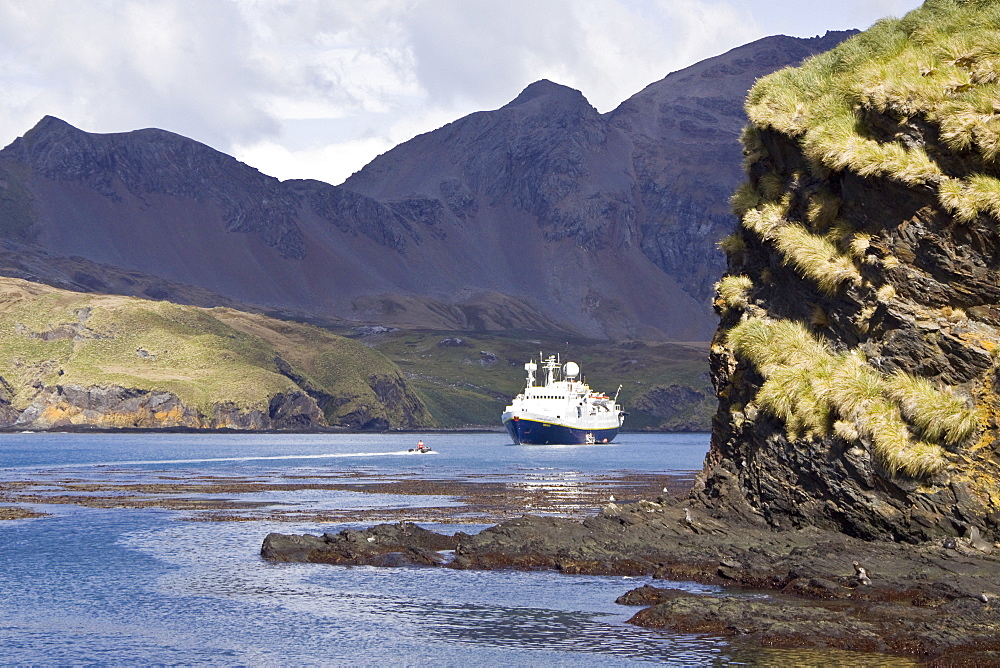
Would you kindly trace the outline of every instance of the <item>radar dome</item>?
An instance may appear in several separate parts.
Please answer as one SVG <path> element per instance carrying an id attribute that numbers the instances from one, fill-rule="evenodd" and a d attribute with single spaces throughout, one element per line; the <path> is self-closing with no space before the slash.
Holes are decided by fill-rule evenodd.
<path id="1" fill-rule="evenodd" d="M 578 376 L 580 372 L 580 368 L 578 364 L 574 362 L 570 361 L 565 364 L 563 370 L 566 377 L 572 378 Z"/>

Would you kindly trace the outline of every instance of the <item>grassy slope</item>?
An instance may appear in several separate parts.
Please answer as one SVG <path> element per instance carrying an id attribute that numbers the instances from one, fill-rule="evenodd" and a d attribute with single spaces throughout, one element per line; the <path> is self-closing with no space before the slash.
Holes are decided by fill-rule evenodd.
<path id="1" fill-rule="evenodd" d="M 275 359 L 279 356 L 289 364 L 297 377 L 306 379 L 312 387 L 339 399 L 326 415 L 330 422 L 362 405 L 377 413 L 380 402 L 368 382 L 372 375 L 399 378 L 399 370 L 385 358 L 366 347 L 311 326 L 284 322 L 228 309 L 206 309 L 125 297 L 74 293 L 14 279 L 0 278 L 0 374 L 12 388 L 14 407 L 23 408 L 34 394 L 33 383 L 46 385 L 117 386 L 173 392 L 189 407 L 209 415 L 214 404 L 230 402 L 246 409 L 267 409 L 269 399 L 276 393 L 300 389 L 296 383 L 279 372 Z M 401 416 L 391 410 L 386 416 L 393 425 L 402 424 Z M 417 418 L 425 425 L 433 422 L 425 412 Z"/>
<path id="2" fill-rule="evenodd" d="M 936 189 L 943 206 L 965 220 L 984 210 L 1000 218 L 1000 182 L 996 177 L 996 160 L 1000 153 L 1000 128 L 995 111 L 1000 82 L 1000 5 L 994 0 L 930 0 L 901 19 L 887 19 L 826 53 L 810 58 L 801 67 L 782 70 L 760 80 L 748 95 L 747 112 L 756 127 L 772 129 L 798 138 L 807 156 L 817 165 L 836 170 L 848 168 L 864 176 L 882 176 L 910 185 L 925 185 Z M 965 165 L 985 174 L 950 173 L 920 146 L 908 146 L 900 141 L 880 139 L 863 120 L 868 113 L 884 114 L 898 119 L 921 118 L 935 126 L 948 150 L 967 155 Z"/>
<path id="3" fill-rule="evenodd" d="M 707 376 L 707 344 L 618 344 L 537 334 L 440 332 L 391 331 L 364 340 L 397 364 L 421 392 L 429 408 L 443 426 L 454 428 L 477 426 L 497 427 L 504 407 L 523 387 L 525 375 L 523 364 L 532 358 L 559 352 L 564 360 L 578 361 L 591 388 L 613 394 L 620 383 L 623 387 L 619 400 L 630 414 L 625 424 L 628 429 L 668 428 L 694 421 L 703 429 L 708 429 L 715 401 Z M 665 420 L 634 408 L 635 400 L 652 389 L 677 384 L 703 392 L 705 398 Z M 438 345 L 444 340 L 457 338 L 464 342 L 461 346 Z"/>

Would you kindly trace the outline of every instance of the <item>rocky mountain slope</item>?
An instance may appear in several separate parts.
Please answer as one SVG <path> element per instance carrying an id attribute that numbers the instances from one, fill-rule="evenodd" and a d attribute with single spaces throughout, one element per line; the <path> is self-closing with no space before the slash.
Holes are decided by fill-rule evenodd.
<path id="1" fill-rule="evenodd" d="M 917 541 L 944 535 L 1000 538 L 1000 459 L 997 455 L 997 352 L 1000 348 L 1000 226 L 1000 127 L 995 93 L 1000 74 L 996 35 L 1000 33 L 1000 9 L 995 2 L 928 2 L 901 20 L 887 20 L 799 68 L 775 73 L 756 84 L 746 104 L 752 123 L 744 138 L 748 181 L 732 199 L 743 225 L 726 242 L 730 273 L 719 283 L 716 303 L 723 320 L 713 342 L 712 370 L 720 401 L 701 496 L 712 507 L 779 527 L 815 525 L 862 537 Z"/>
<path id="2" fill-rule="evenodd" d="M 392 149 L 338 187 L 314 181 L 277 181 L 213 149 L 160 129 L 95 136 L 49 116 L 0 153 L 0 273 L 80 290 L 134 295 L 203 305 L 228 304 L 327 321 L 467 331 L 511 329 L 573 333 L 597 338 L 705 341 L 716 324 L 709 305 L 711 282 L 723 267 L 714 243 L 736 223 L 721 204 L 738 180 L 738 132 L 744 121 L 739 102 L 755 78 L 835 45 L 845 33 L 810 39 L 769 37 L 673 74 L 639 92 L 611 113 L 600 115 L 579 92 L 547 81 L 536 82 L 502 109 L 474 114 Z"/>
<path id="3" fill-rule="evenodd" d="M 285 322 L 226 308 L 205 309 L 127 297 L 76 293 L 15 279 L 0 278 L 0 428 L 30 429 L 75 428 L 193 428 L 269 430 L 427 428 L 437 424 L 396 366 L 370 348 L 309 325 Z"/>

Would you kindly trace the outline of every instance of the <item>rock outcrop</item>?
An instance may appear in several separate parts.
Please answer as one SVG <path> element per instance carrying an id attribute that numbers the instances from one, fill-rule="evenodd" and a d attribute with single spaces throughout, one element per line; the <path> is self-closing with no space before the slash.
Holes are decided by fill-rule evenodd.
<path id="1" fill-rule="evenodd" d="M 710 359 L 719 402 L 700 498 L 715 510 L 780 527 L 815 525 L 870 539 L 917 541 L 978 531 L 992 540 L 1000 536 L 1000 471 L 996 350 L 1000 350 L 999 271 L 1000 134 L 992 96 L 1000 70 L 993 48 L 999 17 L 995 3 L 930 2 L 901 20 L 885 21 L 799 69 L 781 71 L 757 83 L 747 102 L 752 124 L 743 138 L 749 179 L 732 200 L 744 224 L 724 244 L 729 252 L 729 275 L 721 281 L 716 302 L 722 319 Z"/>
<path id="2" fill-rule="evenodd" d="M 339 187 L 309 180 L 277 181 L 211 148 L 159 129 L 104 135 L 86 133 L 50 116 L 0 152 L 0 238 L 11 252 L 0 252 L 0 274 L 47 282 L 60 287 L 211 305 L 226 305 L 334 322 L 459 331 L 514 329 L 577 334 L 599 339 L 707 341 L 716 324 L 710 305 L 711 283 L 724 265 L 715 242 L 735 225 L 734 217 L 718 204 L 739 180 L 737 135 L 745 120 L 739 103 L 755 78 L 835 45 L 846 33 L 811 39 L 770 37 L 669 75 L 602 115 L 578 91 L 547 81 L 535 82 L 502 109 L 474 114 L 387 151 Z"/>
<path id="3" fill-rule="evenodd" d="M 860 651 L 915 655 L 925 659 L 959 658 L 969 665 L 992 665 L 1000 654 L 995 600 L 1000 560 L 989 544 L 980 549 L 971 538 L 921 546 L 867 541 L 810 527 L 782 532 L 717 521 L 673 498 L 610 506 L 581 523 L 563 518 L 528 516 L 506 522 L 476 534 L 439 535 L 405 522 L 318 536 L 270 534 L 262 542 L 261 557 L 273 562 L 301 562 L 352 565 L 443 567 L 461 569 L 549 569 L 569 574 L 639 575 L 761 590 L 756 596 L 736 596 L 688 592 L 645 585 L 618 598 L 620 605 L 645 606 L 630 619 L 633 624 L 681 632 L 730 636 L 772 647 L 831 647 Z"/>

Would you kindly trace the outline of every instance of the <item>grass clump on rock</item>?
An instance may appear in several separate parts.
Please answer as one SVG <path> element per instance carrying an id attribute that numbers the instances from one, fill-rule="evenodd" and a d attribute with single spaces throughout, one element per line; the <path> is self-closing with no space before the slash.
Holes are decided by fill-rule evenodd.
<path id="1" fill-rule="evenodd" d="M 867 440 L 874 454 L 889 472 L 921 477 L 940 471 L 947 464 L 941 443 L 954 444 L 971 436 L 978 426 L 976 415 L 958 398 L 935 388 L 929 381 L 900 372 L 887 377 L 868 364 L 859 351 L 835 352 L 811 334 L 804 325 L 793 321 L 750 318 L 728 331 L 726 342 L 737 355 L 750 361 L 766 379 L 755 397 L 760 407 L 784 422 L 791 438 L 799 436 L 824 436 L 833 433 L 848 440 Z"/>
<path id="2" fill-rule="evenodd" d="M 743 226 L 756 233 L 763 241 L 771 241 L 784 258 L 784 263 L 791 266 L 802 276 L 810 280 L 824 293 L 833 294 L 846 283 L 860 282 L 861 276 L 851 257 L 840 252 L 836 244 L 827 236 L 813 233 L 800 224 L 785 219 L 792 200 L 786 197 L 777 202 L 772 201 L 747 210 L 743 216 Z M 750 196 L 738 192 L 734 199 L 734 208 L 738 208 L 743 204 L 749 204 Z"/>
<path id="3" fill-rule="evenodd" d="M 908 421 L 920 428 L 926 438 L 952 444 L 962 441 L 970 436 L 978 425 L 975 413 L 958 397 L 937 390 L 928 380 L 900 372 L 896 372 L 887 378 L 887 392 L 899 405 Z"/>
<path id="4" fill-rule="evenodd" d="M 784 255 L 786 263 L 795 268 L 802 276 L 811 279 L 824 293 L 833 294 L 845 283 L 860 281 L 860 274 L 850 257 L 841 254 L 833 243 L 824 236 L 813 234 L 798 224 L 789 224 L 776 229 L 774 233 L 774 245 Z"/>
<path id="5" fill-rule="evenodd" d="M 728 308 L 742 308 L 747 306 L 748 302 L 747 294 L 753 286 L 752 280 L 749 277 L 741 275 L 735 276 L 731 275 L 725 277 L 716 284 L 716 289 L 719 295 Z"/>

